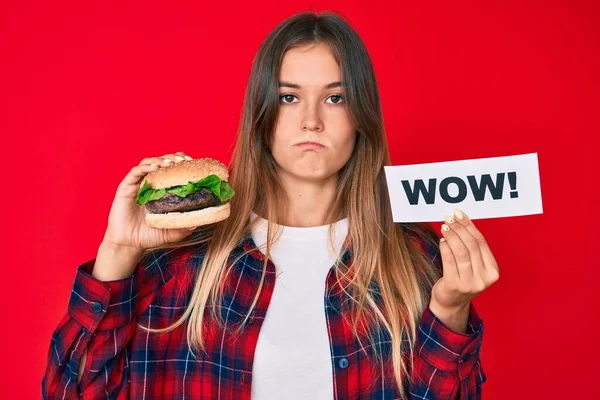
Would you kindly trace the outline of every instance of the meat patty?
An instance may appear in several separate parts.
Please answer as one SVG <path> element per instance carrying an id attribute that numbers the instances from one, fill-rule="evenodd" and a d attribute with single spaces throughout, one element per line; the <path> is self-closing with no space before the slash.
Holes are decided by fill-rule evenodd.
<path id="1" fill-rule="evenodd" d="M 148 211 L 155 214 L 162 214 L 172 212 L 181 212 L 192 211 L 219 205 L 222 203 L 219 199 L 213 192 L 206 188 L 201 189 L 201 190 L 182 198 L 174 194 L 168 193 L 159 200 L 150 201 L 145 204 Z"/>

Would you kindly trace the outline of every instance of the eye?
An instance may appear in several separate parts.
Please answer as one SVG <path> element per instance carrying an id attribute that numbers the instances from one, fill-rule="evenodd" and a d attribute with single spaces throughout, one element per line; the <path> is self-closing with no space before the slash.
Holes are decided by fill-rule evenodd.
<path id="1" fill-rule="evenodd" d="M 289 104 L 293 103 L 293 99 L 297 97 L 294 95 L 288 94 L 284 94 L 280 96 L 279 95 L 280 102 L 284 104 Z M 329 99 L 334 99 L 336 100 L 329 104 L 342 104 L 343 102 L 343 96 L 341 95 L 333 95 L 328 98 Z"/>
<path id="2" fill-rule="evenodd" d="M 284 99 L 289 100 L 289 98 L 295 98 L 296 96 L 289 94 L 284 94 L 279 97 L 281 103 L 282 102 L 284 104 L 289 104 L 291 103 L 287 101 L 283 101 Z"/>
<path id="3" fill-rule="evenodd" d="M 343 103 L 343 99 L 342 95 L 333 95 L 328 98 L 330 99 L 337 98 L 338 100 L 333 102 L 333 104 L 341 104 Z"/>

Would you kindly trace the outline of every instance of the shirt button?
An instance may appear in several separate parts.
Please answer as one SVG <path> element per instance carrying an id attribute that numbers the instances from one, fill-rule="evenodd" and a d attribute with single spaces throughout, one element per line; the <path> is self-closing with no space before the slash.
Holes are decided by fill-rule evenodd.
<path id="1" fill-rule="evenodd" d="M 347 358 L 341 358 L 338 363 L 340 367 L 340 368 L 344 368 L 348 367 L 349 362 L 348 362 Z"/>
<path id="2" fill-rule="evenodd" d="M 96 313 L 100 313 L 102 311 L 102 307 L 101 303 L 97 302 L 92 302 L 91 304 L 92 310 Z"/>

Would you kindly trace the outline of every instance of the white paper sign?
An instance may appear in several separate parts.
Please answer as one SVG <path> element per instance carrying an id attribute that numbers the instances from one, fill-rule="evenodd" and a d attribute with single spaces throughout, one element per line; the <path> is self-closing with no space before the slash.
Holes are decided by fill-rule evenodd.
<path id="1" fill-rule="evenodd" d="M 464 211 L 471 219 L 543 214 L 537 153 L 522 155 L 398 166 L 384 166 L 391 204 L 394 222 L 424 222 L 443 221 L 444 215 L 452 215 L 453 209 L 458 208 Z"/>

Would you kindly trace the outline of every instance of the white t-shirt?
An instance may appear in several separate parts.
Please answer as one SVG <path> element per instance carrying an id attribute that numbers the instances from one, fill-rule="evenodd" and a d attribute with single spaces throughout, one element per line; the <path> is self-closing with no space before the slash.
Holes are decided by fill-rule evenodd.
<path id="1" fill-rule="evenodd" d="M 325 280 L 339 253 L 348 232 L 348 218 L 335 222 L 334 250 L 330 249 L 328 234 L 329 225 L 310 227 L 284 227 L 281 236 L 271 247 L 271 258 L 275 266 L 277 275 L 271 300 L 260 331 L 253 363 L 252 400 L 292 399 L 333 399 L 333 379 L 330 346 L 325 315 Z M 260 222 L 252 231 L 252 237 L 259 248 L 266 243 L 267 221 L 253 212 L 250 219 L 259 218 Z M 266 252 L 266 246 L 261 251 Z"/>

